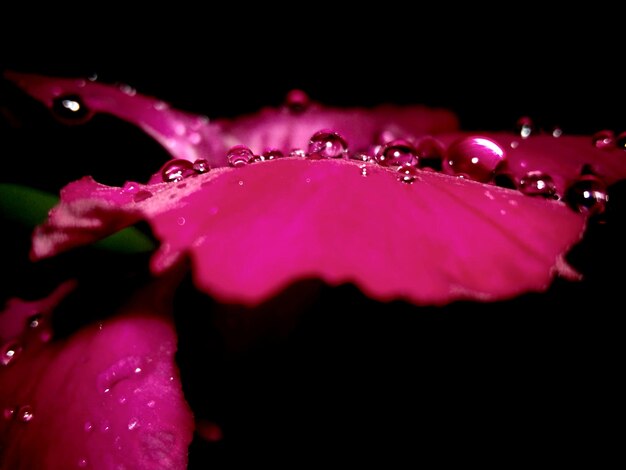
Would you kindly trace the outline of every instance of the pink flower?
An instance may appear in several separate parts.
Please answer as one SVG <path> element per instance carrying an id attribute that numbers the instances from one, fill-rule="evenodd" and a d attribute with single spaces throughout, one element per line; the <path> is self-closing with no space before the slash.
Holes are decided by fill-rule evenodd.
<path id="1" fill-rule="evenodd" d="M 129 181 L 121 187 L 106 186 L 87 176 L 62 188 L 60 202 L 34 231 L 30 259 L 40 262 L 94 242 L 138 222 L 147 222 L 159 245 L 149 260 L 153 279 L 102 321 L 90 323 L 67 337 L 42 338 L 32 323 L 35 314 L 50 323 L 52 311 L 81 283 L 64 284 L 45 299 L 31 302 L 14 299 L 0 316 L 5 367 L 0 371 L 0 405 L 6 412 L 0 426 L 3 465 L 10 467 L 72 468 L 185 468 L 193 430 L 210 441 L 222 438 L 219 426 L 191 414 L 200 402 L 192 385 L 184 397 L 175 356 L 177 334 L 173 318 L 182 332 L 188 313 L 170 305 L 185 272 L 191 273 L 193 295 L 201 294 L 230 315 L 216 314 L 215 322 L 229 350 L 255 350 L 260 330 L 289 330 L 297 320 L 294 311 L 305 310 L 320 289 L 354 287 L 366 298 L 385 304 L 437 307 L 472 301 L 474 305 L 495 305 L 526 294 L 547 292 L 557 278 L 575 282 L 582 277 L 565 258 L 582 239 L 588 226 L 605 215 L 609 186 L 626 177 L 626 161 L 614 145 L 594 145 L 588 136 L 533 135 L 529 122 L 522 123 L 520 133 L 460 132 L 457 119 L 450 111 L 417 106 L 337 109 L 311 103 L 303 92 L 292 92 L 285 106 L 230 120 L 214 121 L 170 108 L 165 102 L 141 95 L 129 87 L 120 89 L 95 82 L 10 73 L 6 76 L 70 123 L 87 121 L 94 113 L 111 113 L 140 127 L 169 152 L 173 158 L 144 182 Z M 68 449 L 61 457 L 58 448 Z"/>

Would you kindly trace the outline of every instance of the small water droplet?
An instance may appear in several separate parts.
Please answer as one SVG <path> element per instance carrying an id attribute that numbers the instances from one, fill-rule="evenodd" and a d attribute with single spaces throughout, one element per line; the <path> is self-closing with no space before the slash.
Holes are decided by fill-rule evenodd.
<path id="1" fill-rule="evenodd" d="M 157 405 L 156 404 L 155 400 L 151 400 L 146 403 L 146 406 L 150 408 L 153 408 Z"/>
<path id="2" fill-rule="evenodd" d="M 93 82 L 97 80 L 98 78 L 98 74 L 96 73 L 91 73 L 87 78 L 88 80 Z"/>
<path id="3" fill-rule="evenodd" d="M 534 124 L 531 118 L 527 116 L 523 116 L 518 119 L 516 123 L 516 129 L 518 133 L 523 139 L 527 138 L 534 132 L 535 128 Z"/>
<path id="4" fill-rule="evenodd" d="M 290 158 L 291 157 L 305 158 L 307 156 L 306 152 L 303 149 L 295 148 L 297 149 L 292 149 L 289 154 Z"/>
<path id="5" fill-rule="evenodd" d="M 362 176 L 364 176 L 364 177 L 368 175 L 368 169 L 366 164 L 361 164 L 363 165 L 359 165 L 359 168 Z"/>
<path id="6" fill-rule="evenodd" d="M 78 460 L 78 467 L 81 468 L 86 468 L 88 464 L 88 463 L 87 459 L 83 458 L 82 458 Z"/>
<path id="7" fill-rule="evenodd" d="M 136 429 L 139 425 L 139 422 L 137 418 L 133 418 L 129 421 L 128 425 L 128 429 L 132 431 L 132 430 Z"/>
<path id="8" fill-rule="evenodd" d="M 52 111 L 59 119 L 73 123 L 83 123 L 89 120 L 92 116 L 92 114 L 88 107 L 84 104 L 81 97 L 75 94 L 69 94 L 60 96 L 54 99 L 52 105 Z"/>
<path id="9" fill-rule="evenodd" d="M 517 141 L 511 141 L 510 143 L 510 147 L 513 149 L 515 149 L 519 147 L 519 142 Z"/>
<path id="10" fill-rule="evenodd" d="M 563 132 L 561 128 L 559 127 L 554 127 L 552 131 L 552 136 L 556 138 L 558 138 L 562 136 Z"/>
<path id="11" fill-rule="evenodd" d="M 535 196 L 539 196 L 549 198 L 558 198 L 555 184 L 551 176 L 541 171 L 530 171 L 520 179 L 519 190 L 526 195 Z"/>
<path id="12" fill-rule="evenodd" d="M 185 225 L 186 221 L 187 220 L 183 217 L 178 217 L 177 219 L 177 223 L 180 227 L 181 226 Z M 139 370 L 141 370 L 140 368 Z"/>
<path id="13" fill-rule="evenodd" d="M 196 160 L 195 160 L 192 167 L 193 169 L 196 173 L 205 173 L 211 170 L 209 163 L 206 159 L 198 159 Z"/>
<path id="14" fill-rule="evenodd" d="M 44 315 L 40 313 L 31 316 L 27 318 L 26 323 L 28 328 L 32 329 L 36 329 L 42 327 L 45 319 Z"/>
<path id="15" fill-rule="evenodd" d="M 140 191 L 136 193 L 133 197 L 134 202 L 140 202 L 145 200 L 153 196 L 153 195 L 150 191 L 146 190 L 140 190 Z"/>
<path id="16" fill-rule="evenodd" d="M 31 406 L 27 405 L 24 405 L 18 409 L 16 416 L 17 416 L 17 419 L 23 422 L 31 422 L 34 417 L 33 411 Z"/>
<path id="17" fill-rule="evenodd" d="M 93 429 L 93 425 L 90 421 L 86 421 L 83 428 L 85 432 L 91 432 Z"/>
<path id="18" fill-rule="evenodd" d="M 356 153 L 351 155 L 350 158 L 351 159 L 366 163 L 376 163 L 376 161 L 374 157 L 366 152 L 358 152 Z"/>
<path id="19" fill-rule="evenodd" d="M 0 362 L 3 366 L 7 366 L 14 362 L 21 353 L 23 348 L 21 344 L 17 340 L 13 340 L 4 344 L 0 350 Z"/>
<path id="20" fill-rule="evenodd" d="M 134 88 L 127 84 L 121 84 L 119 88 L 125 94 L 129 96 L 135 96 L 137 92 Z"/>
<path id="21" fill-rule="evenodd" d="M 239 167 L 248 164 L 254 156 L 252 152 L 249 148 L 244 145 L 235 145 L 228 151 L 227 155 L 227 159 L 231 167 Z"/>
<path id="22" fill-rule="evenodd" d="M 169 161 L 162 167 L 161 171 L 161 175 L 164 182 L 177 182 L 181 180 L 194 174 L 193 164 L 187 160 L 181 159 L 175 159 Z"/>
<path id="23" fill-rule="evenodd" d="M 261 157 L 265 160 L 273 160 L 279 158 L 283 158 L 284 156 L 283 152 L 280 150 L 276 148 L 267 148 L 262 152 Z"/>
<path id="24" fill-rule="evenodd" d="M 238 186 L 243 186 L 244 184 L 245 183 L 241 180 L 239 180 L 238 184 L 240 185 Z"/>
<path id="25" fill-rule="evenodd" d="M 418 170 L 413 166 L 408 165 L 404 165 L 399 167 L 397 171 L 399 172 L 398 180 L 403 183 L 407 184 L 411 184 L 415 182 L 418 178 Z"/>
<path id="26" fill-rule="evenodd" d="M 615 146 L 620 149 L 622 150 L 626 150 L 626 131 L 619 133 L 615 140 Z"/>
<path id="27" fill-rule="evenodd" d="M 396 139 L 382 146 L 378 151 L 375 158 L 378 163 L 382 166 L 390 167 L 391 166 L 416 165 L 418 161 L 416 150 L 412 143 L 404 139 Z"/>
<path id="28" fill-rule="evenodd" d="M 109 422 L 105 420 L 101 423 L 100 430 L 102 433 L 106 433 L 110 431 L 111 427 Z"/>
<path id="29" fill-rule="evenodd" d="M 602 130 L 595 133 L 592 137 L 592 143 L 596 148 L 606 150 L 610 150 L 616 148 L 616 140 L 614 132 L 610 130 Z"/>
<path id="30" fill-rule="evenodd" d="M 156 101 L 153 106 L 155 110 L 160 111 L 166 110 L 169 107 L 167 103 L 163 101 Z"/>
<path id="31" fill-rule="evenodd" d="M 505 160 L 505 152 L 499 144 L 492 140 L 481 136 L 468 136 L 456 140 L 448 147 L 444 164 L 444 169 L 447 173 L 460 176 L 465 176 L 471 179 L 481 182 L 487 182 L 491 181 L 495 174 L 496 170 Z"/>
<path id="32" fill-rule="evenodd" d="M 600 178 L 592 174 L 583 175 L 567 189 L 565 197 L 568 204 L 575 210 L 581 213 L 587 213 L 593 215 L 601 214 L 605 210 L 608 199 L 608 193 L 606 185 Z"/>
<path id="33" fill-rule="evenodd" d="M 127 397 L 123 396 L 121 396 L 118 400 L 119 403 L 122 404 L 126 404 L 127 402 Z"/>
<path id="34" fill-rule="evenodd" d="M 310 104 L 310 99 L 306 92 L 302 90 L 298 89 L 293 89 L 287 93 L 285 100 L 285 108 L 294 114 L 299 114 L 305 111 L 309 108 Z"/>
<path id="35" fill-rule="evenodd" d="M 445 153 L 445 147 L 439 140 L 429 136 L 420 139 L 415 148 L 418 161 L 418 168 L 431 168 L 436 171 L 442 171 L 442 163 Z"/>
<path id="36" fill-rule="evenodd" d="M 308 157 L 314 159 L 322 159 L 347 158 L 348 145 L 344 138 L 339 134 L 328 129 L 324 129 L 315 133 L 310 139 L 308 149 Z"/>
<path id="37" fill-rule="evenodd" d="M 12 420 L 15 417 L 17 409 L 13 407 L 6 407 L 3 411 L 3 418 L 8 421 L 8 420 Z"/>

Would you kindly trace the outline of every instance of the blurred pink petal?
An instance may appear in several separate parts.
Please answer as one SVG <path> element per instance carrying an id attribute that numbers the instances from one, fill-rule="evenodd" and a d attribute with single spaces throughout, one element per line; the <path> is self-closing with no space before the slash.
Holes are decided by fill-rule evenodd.
<path id="1" fill-rule="evenodd" d="M 0 467 L 63 470 L 72 468 L 127 469 L 185 469 L 187 464 L 187 448 L 192 439 L 193 419 L 184 398 L 174 360 L 176 337 L 172 322 L 163 312 L 168 305 L 158 289 L 151 289 L 138 296 L 116 316 L 84 328 L 70 337 L 51 341 L 37 333 L 48 323 L 50 312 L 65 292 L 57 290 L 49 299 L 28 303 L 14 298 L 0 315 L 4 345 L 11 344 L 20 353 L 0 368 L 0 440 L 2 447 Z M 25 317 L 21 332 L 4 329 Z"/>

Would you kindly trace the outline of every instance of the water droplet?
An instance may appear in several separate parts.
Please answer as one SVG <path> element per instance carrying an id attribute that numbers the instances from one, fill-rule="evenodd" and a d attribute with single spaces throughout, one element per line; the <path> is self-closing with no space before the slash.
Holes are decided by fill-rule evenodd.
<path id="1" fill-rule="evenodd" d="M 93 82 L 97 80 L 98 78 L 98 74 L 96 73 L 91 73 L 87 78 L 88 80 Z"/>
<path id="2" fill-rule="evenodd" d="M 310 138 L 308 149 L 308 158 L 319 159 L 347 158 L 348 145 L 344 138 L 339 134 L 330 130 L 325 129 L 317 132 Z"/>
<path id="3" fill-rule="evenodd" d="M 22 353 L 22 347 L 20 343 L 14 340 L 13 340 L 4 344 L 0 350 L 0 362 L 3 366 L 7 366 L 14 362 L 18 356 Z"/>
<path id="4" fill-rule="evenodd" d="M 380 165 L 388 167 L 391 166 L 416 165 L 418 161 L 416 150 L 412 143 L 404 139 L 396 139 L 382 146 L 377 153 L 375 158 Z"/>
<path id="5" fill-rule="evenodd" d="M 526 195 L 535 196 L 540 196 L 548 198 L 559 198 L 556 194 L 556 186 L 551 176 L 540 171 L 530 171 L 520 179 L 519 190 Z"/>
<path id="6" fill-rule="evenodd" d="M 552 136 L 556 138 L 561 137 L 562 133 L 563 133 L 562 129 L 559 127 L 554 127 L 552 131 Z"/>
<path id="7" fill-rule="evenodd" d="M 52 105 L 52 111 L 59 119 L 73 123 L 83 123 L 87 121 L 92 117 L 92 113 L 89 109 L 83 102 L 80 96 L 75 94 L 69 94 L 60 96 L 54 99 Z"/>
<path id="8" fill-rule="evenodd" d="M 505 160 L 505 155 L 504 151 L 500 145 L 491 139 L 479 136 L 471 136 L 462 138 L 456 140 L 448 147 L 443 167 L 446 172 L 454 175 L 465 176 L 471 179 L 482 182 L 489 182 L 494 176 L 496 170 Z"/>
<path id="9" fill-rule="evenodd" d="M 133 197 L 134 202 L 140 202 L 145 200 L 153 196 L 153 195 L 150 191 L 146 190 L 140 190 L 140 191 L 136 193 Z"/>
<path id="10" fill-rule="evenodd" d="M 119 403 L 122 404 L 126 404 L 127 402 L 127 398 L 125 396 L 121 396 L 118 400 Z"/>
<path id="11" fill-rule="evenodd" d="M 616 147 L 623 150 L 626 150 L 626 131 L 622 132 L 616 137 L 615 142 Z"/>
<path id="12" fill-rule="evenodd" d="M 276 148 L 267 148 L 262 152 L 261 157 L 265 160 L 271 160 L 284 157 L 284 155 L 282 151 Z"/>
<path id="13" fill-rule="evenodd" d="M 518 148 L 519 144 L 519 142 L 517 141 L 512 141 L 510 142 L 510 146 L 513 150 L 514 149 Z"/>
<path id="14" fill-rule="evenodd" d="M 105 420 L 101 423 L 100 430 L 102 433 L 106 433 L 110 431 L 111 427 L 109 422 Z"/>
<path id="15" fill-rule="evenodd" d="M 248 164 L 254 156 L 251 150 L 247 147 L 243 145 L 235 145 L 228 151 L 227 155 L 227 159 L 230 166 L 235 167 L 239 167 Z"/>
<path id="16" fill-rule="evenodd" d="M 524 139 L 529 137 L 533 133 L 535 129 L 534 124 L 531 118 L 527 116 L 523 116 L 518 119 L 516 123 L 516 129 L 520 136 Z"/>
<path id="17" fill-rule="evenodd" d="M 290 158 L 291 157 L 305 158 L 307 156 L 305 151 L 303 149 L 295 148 L 297 149 L 292 149 L 289 154 Z"/>
<path id="18" fill-rule="evenodd" d="M 359 168 L 362 176 L 367 176 L 368 174 L 368 169 L 366 164 L 361 164 L 363 165 L 359 165 Z"/>
<path id="19" fill-rule="evenodd" d="M 82 458 L 78 460 L 78 467 L 81 468 L 86 468 L 88 464 L 88 463 L 87 459 L 83 458 Z"/>
<path id="20" fill-rule="evenodd" d="M 423 138 L 417 143 L 415 148 L 418 161 L 418 168 L 431 168 L 437 171 L 442 171 L 442 163 L 445 153 L 445 147 L 439 140 L 429 136 Z"/>
<path id="21" fill-rule="evenodd" d="M 155 110 L 160 111 L 162 111 L 168 109 L 169 107 L 167 103 L 163 101 L 156 101 L 153 106 Z"/>
<path id="22" fill-rule="evenodd" d="M 287 93 L 285 100 L 285 107 L 292 113 L 297 114 L 301 113 L 305 111 L 309 108 L 310 104 L 310 99 L 306 92 L 299 89 L 293 89 Z"/>
<path id="23" fill-rule="evenodd" d="M 18 409 L 16 416 L 17 416 L 17 419 L 23 422 L 30 422 L 34 417 L 33 411 L 31 406 L 28 405 L 24 405 Z"/>
<path id="24" fill-rule="evenodd" d="M 90 421 L 86 421 L 83 428 L 85 432 L 91 432 L 93 429 L 93 425 Z"/>
<path id="25" fill-rule="evenodd" d="M 8 407 L 3 410 L 3 418 L 8 421 L 8 420 L 12 420 L 15 416 L 17 410 L 13 407 Z"/>
<path id="26" fill-rule="evenodd" d="M 178 217 L 177 219 L 177 223 L 180 227 L 181 226 L 185 225 L 186 221 L 187 220 L 183 217 Z M 139 370 L 141 370 L 140 368 Z"/>
<path id="27" fill-rule="evenodd" d="M 596 148 L 606 150 L 610 150 L 616 148 L 616 141 L 614 132 L 610 130 L 602 130 L 595 133 L 592 137 L 592 143 Z"/>
<path id="28" fill-rule="evenodd" d="M 127 84 L 121 84 L 119 87 L 121 91 L 125 94 L 129 96 L 135 96 L 137 92 L 136 89 Z"/>
<path id="29" fill-rule="evenodd" d="M 418 178 L 418 170 L 414 166 L 406 165 L 398 168 L 399 177 L 398 178 L 399 181 L 406 184 L 411 184 L 415 182 Z"/>
<path id="30" fill-rule="evenodd" d="M 211 170 L 209 163 L 206 159 L 198 159 L 196 160 L 195 160 L 192 166 L 193 170 L 197 173 L 205 173 Z"/>
<path id="31" fill-rule="evenodd" d="M 27 327 L 31 329 L 36 329 L 42 327 L 45 319 L 44 315 L 40 313 L 31 316 L 27 318 L 26 323 Z"/>
<path id="32" fill-rule="evenodd" d="M 241 180 L 238 182 L 239 186 L 243 186 L 244 184 L 245 183 Z"/>
<path id="33" fill-rule="evenodd" d="M 151 408 L 155 408 L 156 404 L 155 400 L 151 400 L 146 403 L 147 408 L 148 407 Z"/>
<path id="34" fill-rule="evenodd" d="M 131 419 L 128 424 L 128 429 L 132 431 L 132 430 L 136 429 L 139 425 L 139 422 L 137 418 L 131 418 Z"/>
<path id="35" fill-rule="evenodd" d="M 121 381 L 129 379 L 138 373 L 135 372 L 138 367 L 141 371 L 143 364 L 143 359 L 139 356 L 129 356 L 119 360 L 106 369 L 106 370 L 98 375 L 97 380 L 97 388 L 103 393 L 109 393 L 113 387 Z"/>
<path id="36" fill-rule="evenodd" d="M 182 159 L 175 159 L 169 161 L 162 167 L 161 171 L 161 175 L 164 182 L 176 182 L 180 181 L 185 178 L 194 174 L 193 165 L 192 163 L 186 160 Z"/>
<path id="37" fill-rule="evenodd" d="M 358 152 L 350 156 L 351 159 L 366 163 L 376 163 L 376 161 L 374 157 L 366 152 Z"/>
<path id="38" fill-rule="evenodd" d="M 139 191 L 140 187 L 139 183 L 132 181 L 129 181 L 125 182 L 122 188 L 122 192 L 126 193 L 133 194 Z"/>
<path id="39" fill-rule="evenodd" d="M 606 185 L 600 178 L 592 174 L 587 174 L 582 176 L 567 189 L 565 197 L 568 204 L 575 210 L 581 213 L 587 213 L 593 215 L 604 213 L 608 199 L 608 193 Z"/>

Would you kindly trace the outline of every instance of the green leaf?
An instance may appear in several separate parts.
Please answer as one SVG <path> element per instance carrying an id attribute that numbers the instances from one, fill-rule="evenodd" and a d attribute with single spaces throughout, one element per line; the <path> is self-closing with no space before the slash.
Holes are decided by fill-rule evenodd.
<path id="1" fill-rule="evenodd" d="M 59 198 L 47 192 L 20 185 L 1 183 L 0 188 L 0 217 L 31 229 L 44 222 L 50 209 L 58 203 Z M 101 249 L 123 253 L 138 253 L 152 251 L 155 247 L 154 242 L 147 236 L 135 227 L 129 227 L 95 243 L 94 246 Z"/>

